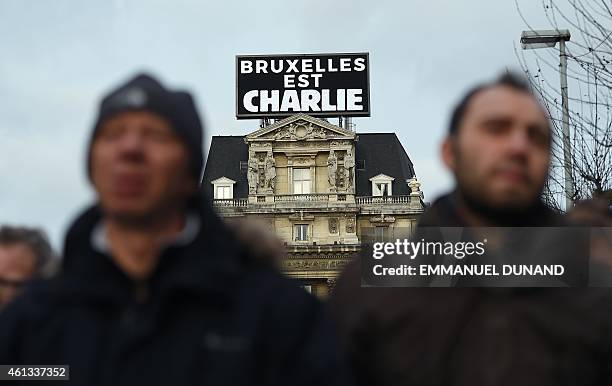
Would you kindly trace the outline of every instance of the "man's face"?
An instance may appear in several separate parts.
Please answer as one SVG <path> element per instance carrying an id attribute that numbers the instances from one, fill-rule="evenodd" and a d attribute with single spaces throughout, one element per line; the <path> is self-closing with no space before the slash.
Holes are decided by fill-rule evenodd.
<path id="1" fill-rule="evenodd" d="M 184 203 L 187 196 L 193 193 L 197 186 L 191 174 L 189 152 L 186 146 L 176 134 L 168 121 L 157 114 L 139 111 L 121 113 L 105 121 L 99 129 L 93 144 L 91 156 L 92 180 L 102 207 L 107 214 L 130 220 L 146 220 L 175 207 L 180 203 Z"/>
<path id="2" fill-rule="evenodd" d="M 495 86 L 481 91 L 474 95 L 468 105 L 457 134 L 448 138 L 443 145 L 443 157 L 446 164 L 454 173 L 459 190 L 472 200 L 485 207 L 495 210 L 508 211 L 526 209 L 537 201 L 546 180 L 550 159 L 550 130 L 547 118 L 540 104 L 530 94 L 505 86 Z"/>
<path id="3" fill-rule="evenodd" d="M 10 302 L 19 292 L 27 280 L 31 279 L 35 271 L 35 256 L 29 247 L 22 243 L 11 243 L 9 244 L 0 244 L 0 310 Z"/>

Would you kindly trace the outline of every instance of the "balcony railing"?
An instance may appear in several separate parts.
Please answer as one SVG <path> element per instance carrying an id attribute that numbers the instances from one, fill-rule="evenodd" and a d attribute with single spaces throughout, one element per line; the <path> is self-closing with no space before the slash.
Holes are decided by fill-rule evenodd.
<path id="1" fill-rule="evenodd" d="M 410 204 L 410 195 L 399 195 L 397 196 L 363 196 L 355 198 L 357 204 L 360 205 L 383 204 Z"/>
<path id="2" fill-rule="evenodd" d="M 243 198 L 239 198 L 235 199 L 214 199 L 213 201 L 213 205 L 219 207 L 247 207 L 247 199 Z"/>
<path id="3" fill-rule="evenodd" d="M 365 196 L 355 197 L 355 203 L 358 205 L 372 205 L 383 204 L 408 205 L 410 202 L 410 196 L 406 195 L 402 195 L 400 196 Z M 274 196 L 274 202 L 278 203 L 329 202 L 330 200 L 330 194 L 299 194 L 277 195 Z M 236 198 L 234 199 L 217 199 L 213 200 L 213 205 L 216 207 L 227 207 L 246 208 L 248 205 L 248 198 Z M 338 201 L 346 201 L 346 196 L 338 195 Z M 261 203 L 265 202 L 262 195 Z"/>
<path id="4" fill-rule="evenodd" d="M 325 202 L 329 201 L 329 194 L 293 194 L 289 195 L 274 195 L 274 202 Z"/>

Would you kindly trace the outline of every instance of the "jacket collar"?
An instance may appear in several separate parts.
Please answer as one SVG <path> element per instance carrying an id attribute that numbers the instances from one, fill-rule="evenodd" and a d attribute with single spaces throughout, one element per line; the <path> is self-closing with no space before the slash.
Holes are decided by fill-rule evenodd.
<path id="1" fill-rule="evenodd" d="M 215 213 L 204 196 L 198 196 L 191 204 L 188 210 L 196 216 L 201 228 L 189 243 L 175 243 L 164 249 L 158 265 L 146 283 L 153 290 L 163 296 L 178 292 L 187 292 L 221 301 L 228 301 L 243 269 L 244 252 L 230 232 Z M 136 283 L 121 270 L 107 254 L 94 248 L 91 243 L 92 235 L 103 216 L 99 206 L 94 205 L 83 212 L 73 223 L 66 235 L 62 271 L 58 279 L 62 289 L 81 299 L 118 302 L 134 290 Z"/>
<path id="2" fill-rule="evenodd" d="M 419 222 L 419 226 L 424 227 L 468 227 L 469 225 L 459 211 L 459 193 L 455 190 L 438 198 L 434 202 L 425 212 L 422 216 Z M 507 224 L 505 226 L 527 227 L 552 226 L 563 226 L 562 216 L 547 207 L 539 200 L 537 203 L 522 216 L 519 223 Z"/>

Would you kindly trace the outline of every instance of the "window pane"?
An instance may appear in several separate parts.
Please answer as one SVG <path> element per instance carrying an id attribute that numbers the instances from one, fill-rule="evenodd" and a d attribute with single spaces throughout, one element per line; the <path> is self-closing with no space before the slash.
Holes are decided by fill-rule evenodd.
<path id="1" fill-rule="evenodd" d="M 294 168 L 293 171 L 293 180 L 296 181 L 310 180 L 310 169 L 308 168 Z"/>
<path id="2" fill-rule="evenodd" d="M 219 186 L 216 188 L 215 197 L 217 199 L 230 199 L 231 197 L 230 192 L 231 194 L 231 187 L 227 186 Z"/>
<path id="3" fill-rule="evenodd" d="M 381 194 L 381 184 L 379 183 L 377 183 L 374 185 L 375 187 L 373 194 L 375 196 L 380 196 Z"/>
<path id="4" fill-rule="evenodd" d="M 390 183 L 376 183 L 375 185 L 376 191 L 372 192 L 374 196 L 388 196 L 389 194 Z"/>
<path id="5" fill-rule="evenodd" d="M 308 225 L 306 224 L 298 224 L 294 226 L 294 240 L 297 241 L 304 241 L 308 240 Z"/>
<path id="6" fill-rule="evenodd" d="M 375 239 L 378 241 L 387 241 L 385 240 L 386 232 L 386 227 L 375 227 Z"/>

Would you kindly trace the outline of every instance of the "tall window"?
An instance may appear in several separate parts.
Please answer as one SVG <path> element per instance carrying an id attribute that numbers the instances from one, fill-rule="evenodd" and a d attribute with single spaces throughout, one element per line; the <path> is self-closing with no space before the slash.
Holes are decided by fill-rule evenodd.
<path id="1" fill-rule="evenodd" d="M 231 191 L 231 187 L 229 186 L 217 186 L 216 189 L 215 199 L 231 199 L 232 197 Z"/>
<path id="2" fill-rule="evenodd" d="M 294 241 L 307 241 L 308 239 L 308 224 L 298 224 L 294 225 Z"/>
<path id="3" fill-rule="evenodd" d="M 385 227 L 379 226 L 374 228 L 375 233 L 374 231 L 375 240 L 381 242 L 389 241 L 388 227 Z"/>
<path id="4" fill-rule="evenodd" d="M 293 168 L 293 194 L 310 194 L 311 190 L 311 185 L 310 168 Z"/>

